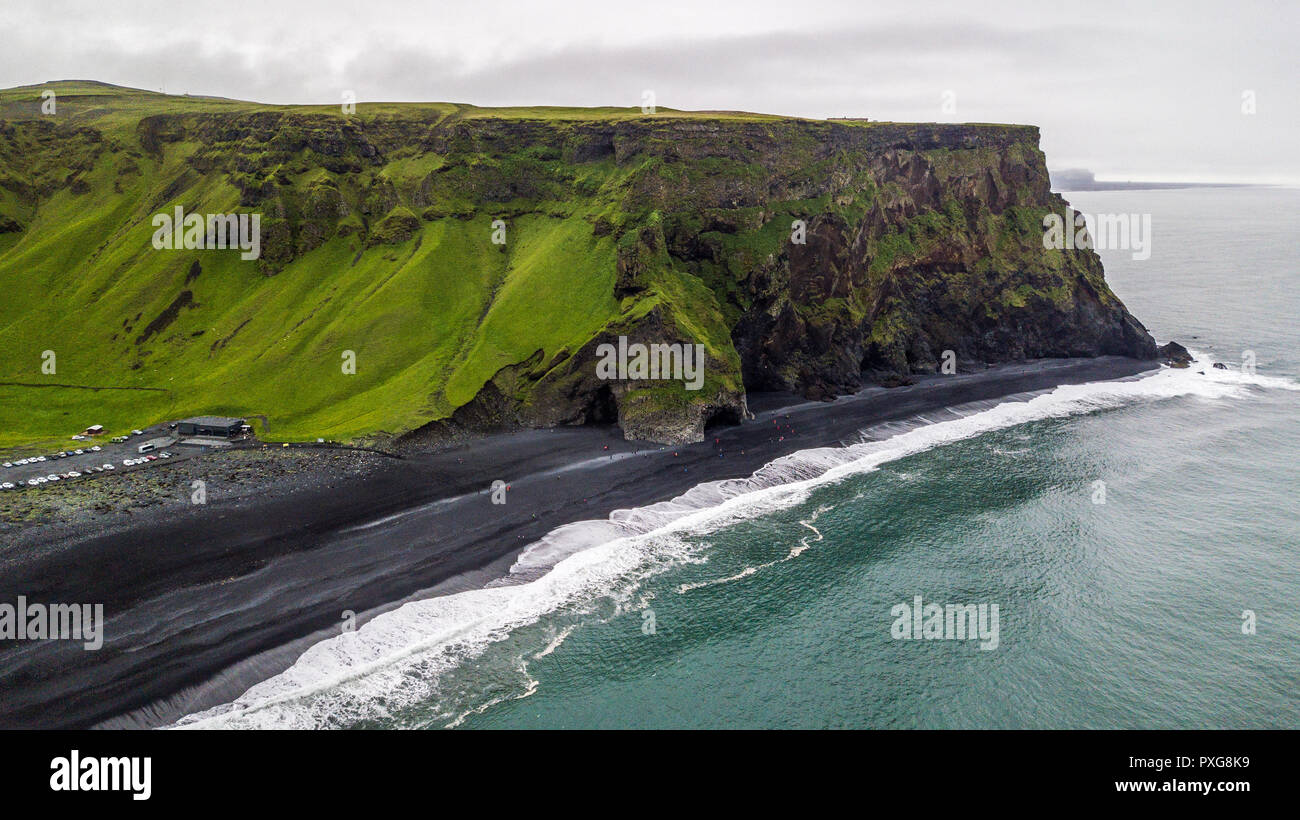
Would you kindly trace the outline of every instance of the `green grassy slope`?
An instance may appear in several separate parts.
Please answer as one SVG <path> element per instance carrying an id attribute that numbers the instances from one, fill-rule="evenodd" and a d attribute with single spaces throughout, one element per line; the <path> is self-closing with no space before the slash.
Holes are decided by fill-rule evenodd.
<path id="1" fill-rule="evenodd" d="M 188 165 L 198 145 L 178 141 L 151 157 L 136 135 L 140 119 L 159 114 L 238 114 L 286 110 L 342 119 L 338 106 L 273 107 L 211 98 L 174 97 L 81 81 L 0 91 L 0 113 L 15 130 L 0 162 L 0 213 L 17 218 L 24 230 L 0 235 L 0 420 L 0 446 L 59 440 L 94 422 L 114 432 L 193 412 L 270 416 L 268 435 L 274 439 L 348 438 L 380 432 L 401 433 L 467 403 L 496 371 L 542 350 L 545 358 L 580 346 L 621 313 L 613 294 L 614 238 L 593 236 L 589 220 L 604 204 L 540 200 L 510 222 L 505 246 L 491 244 L 491 211 L 463 218 L 475 202 L 451 216 L 427 220 L 414 237 L 368 249 L 358 234 L 334 237 L 270 275 L 230 250 L 153 250 L 151 216 L 180 204 L 190 212 L 242 212 L 239 193 L 222 174 L 195 175 Z M 436 124 L 450 117 L 615 120 L 642 116 L 638 109 L 488 109 L 446 104 L 361 104 L 359 118 L 431 113 Z M 407 187 L 439 164 L 441 158 L 427 155 L 396 158 L 366 172 Z M 589 190 L 615 184 L 628 173 L 609 164 L 585 170 Z M 48 123 L 66 131 L 92 127 L 103 137 L 83 142 L 37 128 Z M 304 167 L 291 184 L 300 190 L 330 174 Z M 48 88 L 57 92 L 55 116 L 40 117 L 40 92 Z M 356 375 L 342 372 L 344 351 L 355 353 Z M 45 350 L 56 355 L 56 373 L 42 373 Z M 73 176 L 85 186 L 79 192 L 62 184 Z M 758 115 L 708 114 L 712 117 L 767 119 Z M 706 116 L 661 110 L 662 117 Z M 503 202 L 502 213 L 522 209 Z"/>

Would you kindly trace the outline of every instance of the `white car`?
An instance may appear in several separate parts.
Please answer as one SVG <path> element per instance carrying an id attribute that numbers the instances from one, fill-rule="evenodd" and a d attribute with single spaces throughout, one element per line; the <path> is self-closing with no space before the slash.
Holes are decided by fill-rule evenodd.
<path id="1" fill-rule="evenodd" d="M 3 487 L 3 489 L 11 489 L 15 488 L 15 484 L 11 482 L 5 482 L 2 484 L 0 484 L 0 487 Z"/>
<path id="2" fill-rule="evenodd" d="M 4 462 L 2 466 L 5 468 L 9 468 L 13 466 L 14 465 L 10 462 Z"/>
<path id="3" fill-rule="evenodd" d="M 144 431 L 143 430 L 135 429 L 136 430 L 132 430 L 132 435 L 137 436 L 143 435 Z"/>
<path id="4" fill-rule="evenodd" d="M 44 479 L 38 479 L 35 478 L 27 480 L 27 484 L 30 486 L 36 486 L 40 483 L 43 483 Z"/>
<path id="5" fill-rule="evenodd" d="M 102 467 L 103 470 L 112 470 L 114 469 L 114 465 L 110 463 L 105 463 Z"/>
<path id="6" fill-rule="evenodd" d="M 89 449 L 93 452 L 98 452 L 102 450 L 102 447 L 98 445 L 93 446 Z"/>

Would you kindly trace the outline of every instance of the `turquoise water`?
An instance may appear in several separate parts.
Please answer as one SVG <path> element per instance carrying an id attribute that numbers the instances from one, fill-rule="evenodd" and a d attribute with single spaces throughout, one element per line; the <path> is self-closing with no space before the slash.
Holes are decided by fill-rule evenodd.
<path id="1" fill-rule="evenodd" d="M 1300 726 L 1300 641 L 1300 443 L 1299 363 L 1295 325 L 1300 312 L 1300 267 L 1291 218 L 1300 206 L 1300 190 L 1191 189 L 1066 195 L 1081 211 L 1152 213 L 1152 257 L 1133 261 L 1127 251 L 1102 252 L 1111 285 L 1160 341 L 1177 339 L 1203 356 L 1236 364 L 1253 350 L 1258 374 L 1192 369 L 1137 382 L 1058 392 L 1029 406 L 964 408 L 961 415 L 862 448 L 859 460 L 811 453 L 786 483 L 697 514 L 671 532 L 649 533 L 578 553 L 537 581 L 411 605 L 308 653 L 294 668 L 209 717 L 217 725 L 527 728 L 571 727 L 1191 728 Z M 891 609 L 919 595 L 927 602 L 999 606 L 998 648 L 982 651 L 975 640 L 895 640 Z M 1242 634 L 1244 609 L 1255 613 L 1256 634 Z"/>

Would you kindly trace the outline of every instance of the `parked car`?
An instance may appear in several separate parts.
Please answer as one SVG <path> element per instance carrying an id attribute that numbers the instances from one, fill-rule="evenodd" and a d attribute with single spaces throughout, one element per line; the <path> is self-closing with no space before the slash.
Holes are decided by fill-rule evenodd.
<path id="1" fill-rule="evenodd" d="M 136 429 L 132 430 L 132 435 L 135 436 L 139 436 L 144 434 L 144 431 L 139 429 Z"/>

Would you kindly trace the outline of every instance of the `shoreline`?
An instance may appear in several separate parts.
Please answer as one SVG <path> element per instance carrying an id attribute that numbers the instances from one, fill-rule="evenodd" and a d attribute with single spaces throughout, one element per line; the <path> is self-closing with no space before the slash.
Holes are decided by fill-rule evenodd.
<path id="1" fill-rule="evenodd" d="M 153 726 L 171 723 L 182 714 L 229 700 L 293 662 L 302 648 L 338 630 L 344 610 L 368 616 L 397 606 L 404 599 L 480 586 L 504 573 L 522 548 L 561 525 L 671 498 L 705 481 L 747 476 L 769 461 L 796 451 L 853 440 L 866 427 L 962 403 L 1003 398 L 1072 383 L 1112 380 L 1155 370 L 1158 362 L 1105 356 L 1097 359 L 1045 360 L 995 366 L 975 374 L 917 377 L 915 385 L 889 389 L 874 387 L 825 403 L 794 396 L 751 394 L 752 419 L 740 425 L 708 429 L 705 442 L 675 447 L 625 441 L 615 426 L 542 429 L 495 435 L 451 447 L 362 466 L 362 477 L 310 474 L 309 485 L 295 490 L 258 487 L 224 497 L 216 491 L 206 507 L 160 506 L 109 532 L 76 525 L 37 549 L 44 527 L 25 527 L 0 558 L 5 567 L 1 601 L 23 594 L 31 601 L 104 603 L 105 647 L 88 653 L 76 641 L 6 642 L 0 649 L 0 727 L 85 727 L 99 724 Z M 505 504 L 492 504 L 490 487 L 497 479 L 511 485 Z M 199 465 L 220 475 L 219 458 Z"/>

